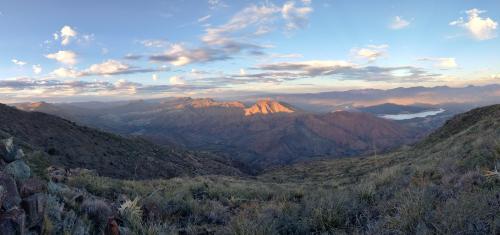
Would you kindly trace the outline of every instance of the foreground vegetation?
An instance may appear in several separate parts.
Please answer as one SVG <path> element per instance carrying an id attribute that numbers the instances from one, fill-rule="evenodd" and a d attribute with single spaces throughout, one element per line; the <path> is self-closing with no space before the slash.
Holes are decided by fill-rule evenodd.
<path id="1" fill-rule="evenodd" d="M 500 177 L 497 170 L 500 165 L 500 107 L 493 106 L 457 117 L 420 144 L 391 154 L 379 156 L 303 163 L 268 172 L 253 178 L 244 177 L 211 176 L 140 181 L 123 180 L 101 177 L 92 171 L 80 170 L 70 174 L 61 183 L 50 182 L 48 190 L 49 197 L 45 221 L 47 234 L 56 233 L 82 234 L 109 231 L 109 218 L 114 218 L 113 223 L 124 234 L 350 234 L 500 234 Z"/>

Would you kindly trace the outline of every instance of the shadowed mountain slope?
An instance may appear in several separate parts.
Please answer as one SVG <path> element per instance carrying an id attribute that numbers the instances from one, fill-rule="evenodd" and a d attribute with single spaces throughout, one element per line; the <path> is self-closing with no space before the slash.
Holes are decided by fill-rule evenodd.
<path id="1" fill-rule="evenodd" d="M 48 153 L 47 159 L 51 164 L 74 168 L 79 167 L 96 170 L 100 174 L 105 176 L 134 179 L 156 178 L 208 174 L 221 174 L 236 175 L 241 173 L 233 167 L 229 166 L 229 162 L 224 159 L 209 153 L 193 152 L 163 148 L 139 138 L 129 139 L 82 126 L 55 116 L 37 112 L 25 112 L 0 104 L 0 137 L 6 138 L 12 136 L 17 140 L 24 143 L 34 150 L 38 150 Z"/>

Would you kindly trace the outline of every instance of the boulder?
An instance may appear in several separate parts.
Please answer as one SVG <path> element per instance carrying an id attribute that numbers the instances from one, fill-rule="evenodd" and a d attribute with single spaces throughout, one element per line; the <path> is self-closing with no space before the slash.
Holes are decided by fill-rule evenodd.
<path id="1" fill-rule="evenodd" d="M 4 172 L 12 176 L 18 181 L 24 181 L 28 179 L 31 175 L 31 171 L 29 166 L 22 160 L 16 160 L 6 165 L 4 169 Z"/>
<path id="2" fill-rule="evenodd" d="M 0 185 L 0 208 L 1 208 L 6 195 L 6 190 L 4 186 L 2 185 Z"/>
<path id="3" fill-rule="evenodd" d="M 26 214 L 26 224 L 29 229 L 37 227 L 37 228 L 41 228 L 42 223 L 44 215 L 45 207 L 46 197 L 43 193 L 38 193 L 23 199 L 21 206 L 24 210 Z"/>
<path id="4" fill-rule="evenodd" d="M 12 138 L 5 139 L 1 141 L 0 146 L 0 154 L 4 161 L 8 163 L 18 160 L 24 157 L 24 153 L 21 149 L 17 148 L 14 144 L 13 138 L 11 137 Z"/>
<path id="5" fill-rule="evenodd" d="M 3 189 L 3 193 L 2 208 L 3 208 L 8 211 L 14 208 L 18 207 L 21 201 L 21 198 L 18 192 L 15 180 L 9 175 L 2 173 L 0 173 L 0 185 Z"/>
<path id="6" fill-rule="evenodd" d="M 46 186 L 45 182 L 39 179 L 33 178 L 31 178 L 21 183 L 20 184 L 19 188 L 19 192 L 22 198 L 30 196 L 34 194 L 43 192 L 46 190 Z"/>
<path id="7" fill-rule="evenodd" d="M 23 210 L 18 208 L 15 208 L 4 213 L 0 214 L 0 230 L 2 235 L 12 235 L 25 234 L 25 214 Z"/>

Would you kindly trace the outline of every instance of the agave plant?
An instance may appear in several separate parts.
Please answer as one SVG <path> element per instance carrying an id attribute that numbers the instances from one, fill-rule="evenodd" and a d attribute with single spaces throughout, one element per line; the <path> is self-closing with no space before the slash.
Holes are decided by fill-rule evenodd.
<path id="1" fill-rule="evenodd" d="M 128 226 L 129 227 L 133 229 L 140 229 L 142 226 L 142 215 L 143 213 L 139 204 L 140 199 L 141 198 L 137 197 L 133 200 L 127 200 L 122 204 L 118 210 L 121 218 L 125 221 Z"/>

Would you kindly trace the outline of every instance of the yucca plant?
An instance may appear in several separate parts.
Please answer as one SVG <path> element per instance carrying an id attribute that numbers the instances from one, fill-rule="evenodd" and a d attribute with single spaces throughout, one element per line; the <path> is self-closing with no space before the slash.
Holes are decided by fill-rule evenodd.
<path id="1" fill-rule="evenodd" d="M 123 219 L 127 226 L 128 227 L 135 231 L 140 231 L 142 227 L 142 217 L 143 213 L 139 204 L 140 197 L 137 197 L 133 200 L 127 200 L 122 204 L 118 210 L 121 218 Z"/>

